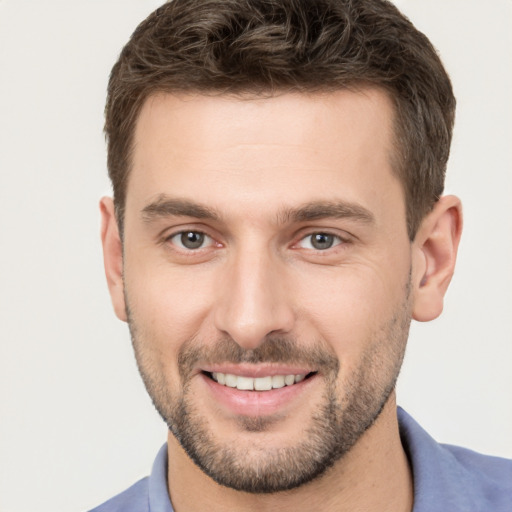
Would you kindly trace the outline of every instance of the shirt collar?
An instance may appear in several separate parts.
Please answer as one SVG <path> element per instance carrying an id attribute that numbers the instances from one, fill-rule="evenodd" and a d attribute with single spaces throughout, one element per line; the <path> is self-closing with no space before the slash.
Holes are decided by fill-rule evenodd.
<path id="1" fill-rule="evenodd" d="M 149 489 L 149 512 L 174 512 L 170 499 L 167 485 L 168 461 L 167 444 L 164 444 L 159 451 L 153 465 L 148 484 Z"/>
<path id="2" fill-rule="evenodd" d="M 409 458 L 414 480 L 414 501 L 413 512 L 430 512 L 434 510 L 448 510 L 452 512 L 459 512 L 473 510 L 476 503 L 480 503 L 481 497 L 475 487 L 471 485 L 472 475 L 460 464 L 452 451 L 448 447 L 438 443 L 409 415 L 399 407 L 397 411 L 402 444 Z"/>

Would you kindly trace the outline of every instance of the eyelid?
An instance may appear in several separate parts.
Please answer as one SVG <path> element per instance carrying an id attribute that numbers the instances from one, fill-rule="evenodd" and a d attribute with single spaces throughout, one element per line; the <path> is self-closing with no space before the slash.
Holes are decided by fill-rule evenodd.
<path id="1" fill-rule="evenodd" d="M 317 249 L 311 245 L 313 244 L 311 243 L 310 242 L 311 247 L 307 247 L 307 249 L 312 250 L 317 250 L 321 252 L 323 252 L 333 248 L 343 243 L 343 241 L 339 236 L 328 233 L 320 232 L 315 232 L 307 235 L 300 239 L 297 245 L 299 245 L 309 239 L 310 240 L 313 236 L 321 234 L 324 235 L 328 236 L 333 238 L 333 245 L 322 250 L 323 249 Z"/>
<path id="2" fill-rule="evenodd" d="M 209 233 L 209 230 L 203 227 L 182 225 L 183 226 L 177 226 L 162 233 L 160 237 L 160 243 L 170 245 L 174 250 L 191 253 L 202 251 L 216 245 L 220 247 L 222 245 L 213 235 Z M 195 233 L 204 235 L 206 244 L 196 249 L 192 249 L 185 247 L 178 243 L 172 241 L 173 238 L 186 233 Z"/>
<path id="3" fill-rule="evenodd" d="M 211 246 L 214 241 L 210 236 L 204 233 L 198 231 L 188 230 L 184 230 L 171 235 L 166 239 L 178 247 L 182 250 L 188 251 L 192 252 L 201 250 Z M 199 235 L 203 235 L 204 239 L 203 238 L 203 243 L 200 247 L 194 248 L 190 248 L 183 245 L 180 239 L 183 235 L 189 233 L 194 233 Z M 173 241 L 174 238 L 177 241 Z"/>
<path id="4" fill-rule="evenodd" d="M 352 241 L 352 237 L 346 232 L 341 233 L 337 230 L 316 228 L 309 228 L 300 232 L 295 238 L 296 241 L 292 244 L 292 248 L 301 249 L 318 253 L 326 253 L 335 249 L 350 243 Z M 324 249 L 315 249 L 314 247 L 308 248 L 301 247 L 300 243 L 316 234 L 321 234 L 331 236 L 337 240 L 333 245 L 334 246 Z"/>

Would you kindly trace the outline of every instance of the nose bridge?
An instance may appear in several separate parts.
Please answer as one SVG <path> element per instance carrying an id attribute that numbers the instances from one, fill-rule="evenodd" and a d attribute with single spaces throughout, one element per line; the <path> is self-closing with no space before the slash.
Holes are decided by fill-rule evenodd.
<path id="1" fill-rule="evenodd" d="M 216 305 L 215 318 L 217 329 L 227 334 L 244 349 L 254 349 L 262 343 L 268 334 L 275 332 L 287 332 L 291 329 L 293 322 L 293 311 L 286 295 L 285 276 L 279 257 L 274 254 L 263 244 L 254 242 L 233 252 L 228 259 L 226 271 L 223 275 L 222 292 Z"/>

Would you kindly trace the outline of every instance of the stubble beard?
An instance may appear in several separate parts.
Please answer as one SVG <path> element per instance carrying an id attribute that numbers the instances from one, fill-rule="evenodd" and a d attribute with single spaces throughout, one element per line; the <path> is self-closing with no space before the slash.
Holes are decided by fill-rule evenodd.
<path id="1" fill-rule="evenodd" d="M 355 373 L 344 380 L 342 391 L 337 378 L 341 363 L 325 343 L 318 342 L 313 349 L 303 349 L 295 339 L 270 337 L 258 348 L 246 351 L 230 339 L 221 339 L 218 343 L 205 345 L 193 340 L 184 343 L 179 353 L 178 364 L 182 387 L 178 397 L 170 391 L 164 376 L 151 361 L 147 349 L 148 343 L 143 338 L 129 310 L 129 324 L 138 367 L 149 394 L 157 410 L 174 436 L 194 463 L 218 484 L 237 490 L 252 493 L 272 493 L 289 490 L 308 483 L 322 475 L 349 451 L 378 418 L 394 389 L 402 363 L 411 319 L 408 286 L 405 300 L 386 324 L 377 330 Z M 198 361 L 212 363 L 302 363 L 306 367 L 322 368 L 318 378 L 323 378 L 325 384 L 322 398 L 303 433 L 302 438 L 295 446 L 278 448 L 255 442 L 239 446 L 216 439 L 208 426 L 208 420 L 194 403 L 191 385 L 192 369 Z M 276 421 L 273 417 L 239 417 L 238 428 L 249 436 L 270 430 Z"/>

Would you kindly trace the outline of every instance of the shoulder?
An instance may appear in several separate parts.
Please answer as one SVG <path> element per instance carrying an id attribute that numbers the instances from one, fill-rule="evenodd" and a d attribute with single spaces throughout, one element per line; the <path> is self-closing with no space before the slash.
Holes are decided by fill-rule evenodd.
<path id="1" fill-rule="evenodd" d="M 101 505 L 91 510 L 90 512 L 149 512 L 149 492 L 148 477 L 147 477 L 140 480 L 124 491 Z"/>
<path id="2" fill-rule="evenodd" d="M 411 463 L 415 492 L 415 512 L 439 510 L 482 512 L 510 512 L 512 508 L 512 460 L 485 455 L 460 447 L 438 443 L 423 430 L 408 414 L 399 408 L 398 414 L 402 443 Z"/>
<path id="3" fill-rule="evenodd" d="M 508 505 L 512 510 L 512 460 L 488 455 L 484 455 L 468 449 L 451 445 L 440 445 L 440 447 L 448 453 L 452 459 L 453 467 L 457 469 L 457 473 L 471 485 L 477 488 L 484 490 L 486 494 L 490 494 L 496 497 L 506 497 Z"/>
<path id="4" fill-rule="evenodd" d="M 160 449 L 155 459 L 150 476 L 140 480 L 126 490 L 89 512 L 148 512 L 152 511 L 169 512 L 173 512 L 167 488 L 167 446 L 165 443 Z"/>

